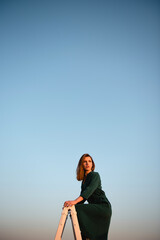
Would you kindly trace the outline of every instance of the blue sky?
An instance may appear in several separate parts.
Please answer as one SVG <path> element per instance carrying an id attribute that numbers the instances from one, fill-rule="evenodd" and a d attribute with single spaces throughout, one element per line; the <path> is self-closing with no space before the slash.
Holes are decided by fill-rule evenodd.
<path id="1" fill-rule="evenodd" d="M 57 228 L 63 202 L 78 197 L 80 190 L 80 182 L 76 182 L 75 173 L 78 161 L 83 153 L 90 153 L 95 161 L 97 170 L 100 174 L 103 188 L 113 207 L 113 213 L 109 236 L 111 240 L 123 239 L 150 240 L 159 240 L 160 234 L 159 230 L 160 212 L 159 206 L 160 196 L 159 186 L 160 154 L 159 142 L 160 130 L 159 126 L 160 118 L 160 79 L 159 61 L 160 57 L 160 31 L 159 27 L 160 17 L 160 6 L 159 1 L 35 1 L 16 1 L 0 1 L 0 24 L 1 30 L 0 59 L 2 69 L 0 73 L 0 110 L 1 114 L 0 123 L 1 130 L 0 145 L 0 181 L 1 197 L 0 216 L 1 234 L 0 239 L 15 240 L 53 239 Z M 64 239 L 72 239 L 71 228 L 65 230 Z"/>

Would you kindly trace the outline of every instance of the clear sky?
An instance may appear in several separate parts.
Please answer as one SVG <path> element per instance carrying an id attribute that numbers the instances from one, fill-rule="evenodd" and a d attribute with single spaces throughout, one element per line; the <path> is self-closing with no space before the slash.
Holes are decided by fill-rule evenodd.
<path id="1" fill-rule="evenodd" d="M 101 175 L 102 187 L 112 205 L 113 213 L 109 235 L 109 240 L 160 240 L 159 224 L 160 220 L 160 145 L 160 42 L 160 2 L 155 0 L 115 1 L 104 0 L 66 1 L 56 1 L 0 0 L 0 7 L 0 103 L 0 232 L 0 240 L 49 240 L 54 239 L 64 201 L 74 199 L 79 196 L 81 182 L 76 181 L 76 169 L 79 159 L 83 153 L 91 153 L 96 165 L 96 170 Z M 65 240 L 73 239 L 69 222 L 64 235 Z"/>

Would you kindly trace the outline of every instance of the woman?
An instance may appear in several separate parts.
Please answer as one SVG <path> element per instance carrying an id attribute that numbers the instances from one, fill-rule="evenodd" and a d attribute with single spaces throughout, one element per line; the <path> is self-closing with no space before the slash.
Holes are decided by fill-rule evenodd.
<path id="1" fill-rule="evenodd" d="M 108 231 L 112 212 L 110 203 L 106 197 L 104 191 L 102 190 L 100 177 L 98 173 L 94 172 L 95 164 L 92 158 L 89 154 L 83 154 L 79 161 L 77 168 L 77 180 L 82 182 L 81 187 L 81 191 L 80 196 L 76 199 L 72 201 L 67 201 L 64 203 L 64 207 L 68 207 L 74 205 L 76 209 L 82 237 L 83 240 L 87 239 L 94 240 L 108 240 Z M 87 200 L 89 204 L 82 204 Z"/>

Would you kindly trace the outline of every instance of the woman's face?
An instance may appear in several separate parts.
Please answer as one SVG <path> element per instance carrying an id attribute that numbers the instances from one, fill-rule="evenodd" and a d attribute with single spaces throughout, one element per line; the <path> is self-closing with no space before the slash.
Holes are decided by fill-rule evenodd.
<path id="1" fill-rule="evenodd" d="M 89 157 L 85 157 L 82 164 L 85 171 L 85 172 L 90 173 L 88 172 L 92 171 L 92 165 L 93 167 L 92 159 Z"/>

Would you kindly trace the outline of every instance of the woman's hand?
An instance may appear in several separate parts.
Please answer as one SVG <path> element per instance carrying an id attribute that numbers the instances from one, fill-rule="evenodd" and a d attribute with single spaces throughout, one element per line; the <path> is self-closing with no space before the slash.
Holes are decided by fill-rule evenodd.
<path id="1" fill-rule="evenodd" d="M 63 207 L 70 207 L 76 204 L 76 201 L 67 201 L 65 202 Z"/>
<path id="2" fill-rule="evenodd" d="M 66 207 L 70 207 L 82 201 L 83 201 L 83 197 L 79 196 L 78 198 L 72 201 L 66 201 L 64 204 L 63 208 Z"/>

